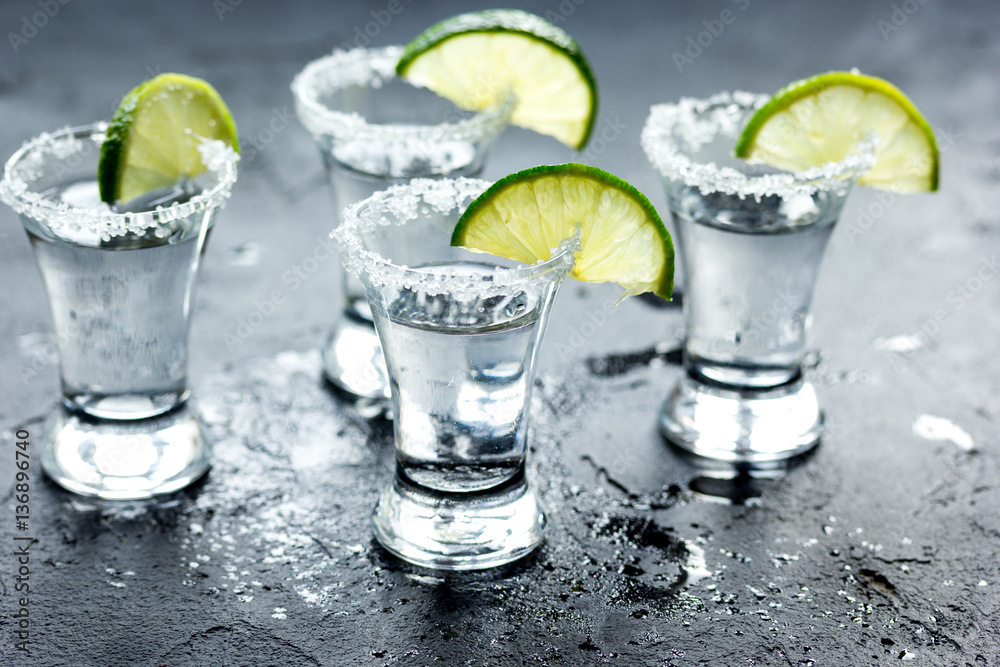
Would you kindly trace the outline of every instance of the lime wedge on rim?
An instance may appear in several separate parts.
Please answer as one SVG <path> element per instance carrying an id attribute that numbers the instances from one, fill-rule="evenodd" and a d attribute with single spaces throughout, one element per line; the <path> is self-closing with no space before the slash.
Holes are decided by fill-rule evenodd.
<path id="1" fill-rule="evenodd" d="M 646 197 L 628 183 L 602 170 L 581 163 L 535 167 L 512 174 L 498 181 L 471 203 L 456 225 L 451 244 L 532 264 L 549 259 L 553 249 L 580 229 L 581 239 L 571 277 L 587 282 L 617 282 L 628 296 L 650 291 L 669 300 L 673 291 L 674 251 L 670 237 L 657 213 Z"/>
<path id="2" fill-rule="evenodd" d="M 238 152 L 239 148 L 236 127 L 227 106 L 212 86 L 200 79 L 180 74 L 166 73 L 142 83 L 125 96 L 109 124 L 98 167 L 98 181 L 102 201 L 109 203 L 131 200 L 154 190 L 171 186 L 184 177 L 192 178 L 207 170 L 197 146 L 205 139 L 223 141 Z"/>
<path id="3" fill-rule="evenodd" d="M 568 34 L 537 16 L 520 10 L 498 9 L 457 15 L 432 26 L 407 45 L 396 69 L 399 76 L 414 84 L 428 88 L 465 109 L 480 110 L 496 106 L 506 95 L 513 93 L 515 102 L 511 123 L 552 137 L 579 150 L 586 144 L 595 121 L 597 102 L 596 85 L 589 66 L 577 44 Z"/>
<path id="4" fill-rule="evenodd" d="M 825 73 L 790 84 L 777 93 L 751 117 L 737 142 L 735 156 L 792 171 L 800 171 L 845 158 L 858 144 L 874 134 L 878 139 L 875 164 L 871 170 L 857 181 L 859 185 L 900 192 L 935 191 L 938 186 L 939 154 L 932 128 L 912 103 L 899 89 L 884 80 L 852 71 Z"/>

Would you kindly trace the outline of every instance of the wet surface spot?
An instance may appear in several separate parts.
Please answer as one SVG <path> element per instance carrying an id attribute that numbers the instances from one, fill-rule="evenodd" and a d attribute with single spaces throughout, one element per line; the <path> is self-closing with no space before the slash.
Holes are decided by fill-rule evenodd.
<path id="1" fill-rule="evenodd" d="M 256 266 L 261 260 L 263 253 L 263 248 L 259 243 L 250 241 L 233 247 L 228 250 L 226 254 L 226 259 L 227 263 L 233 266 L 249 267 Z"/>
<path id="2" fill-rule="evenodd" d="M 680 365 L 682 361 L 682 348 L 668 348 L 664 346 L 657 346 L 639 351 L 605 355 L 601 357 L 593 357 L 586 359 L 587 367 L 592 375 L 599 377 L 613 377 L 623 375 L 639 368 L 665 364 Z"/>

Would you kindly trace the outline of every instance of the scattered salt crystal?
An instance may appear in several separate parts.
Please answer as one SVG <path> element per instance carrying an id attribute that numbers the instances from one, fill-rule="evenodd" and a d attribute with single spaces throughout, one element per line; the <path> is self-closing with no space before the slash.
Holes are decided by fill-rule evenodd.
<path id="1" fill-rule="evenodd" d="M 304 588 L 297 591 L 300 596 L 309 604 L 314 604 L 318 603 L 320 599 L 320 595 L 316 593 L 311 592 L 307 589 Z"/>
<path id="2" fill-rule="evenodd" d="M 948 419 L 924 414 L 919 416 L 913 425 L 913 432 L 917 435 L 926 439 L 938 441 L 943 440 L 950 441 L 965 451 L 970 452 L 975 450 L 975 445 L 971 436 L 960 427 Z"/>
<path id="3" fill-rule="evenodd" d="M 886 338 L 876 338 L 873 343 L 875 350 L 900 353 L 911 352 L 915 351 L 923 346 L 923 340 L 921 336 L 917 335 L 907 335 L 903 334 Z"/>

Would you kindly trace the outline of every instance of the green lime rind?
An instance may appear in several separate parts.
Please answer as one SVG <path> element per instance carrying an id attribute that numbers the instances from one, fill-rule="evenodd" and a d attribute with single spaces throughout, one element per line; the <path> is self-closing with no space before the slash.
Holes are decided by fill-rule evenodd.
<path id="1" fill-rule="evenodd" d="M 513 9 L 493 9 L 457 15 L 441 21 L 427 29 L 407 45 L 396 67 L 397 75 L 406 79 L 408 69 L 416 59 L 447 41 L 461 36 L 479 33 L 509 33 L 518 34 L 547 46 L 572 61 L 589 89 L 590 97 L 590 112 L 581 136 L 570 147 L 581 151 L 590 139 L 596 119 L 598 96 L 596 81 L 588 62 L 578 44 L 569 34 L 540 17 L 524 11 Z"/>
<path id="2" fill-rule="evenodd" d="M 916 107 L 902 91 L 892 84 L 882 79 L 854 72 L 834 71 L 817 75 L 794 82 L 782 88 L 751 117 L 737 141 L 734 151 L 734 156 L 745 159 L 753 159 L 761 131 L 774 116 L 789 109 L 795 104 L 831 88 L 844 86 L 885 97 L 898 106 L 927 143 L 927 160 L 910 161 L 923 170 L 918 179 L 911 174 L 902 175 L 899 183 L 893 183 L 891 177 L 875 183 L 863 176 L 857 183 L 874 187 L 904 191 L 937 191 L 939 183 L 939 151 L 932 128 Z M 885 137 L 880 137 L 881 141 L 876 151 L 876 163 L 870 173 L 880 171 L 879 156 L 886 147 Z M 845 144 L 842 155 L 825 156 L 830 161 L 842 159 L 854 146 Z M 821 126 L 810 128 L 812 132 L 821 133 L 830 128 Z M 866 136 L 851 137 L 855 142 L 865 140 Z M 837 118 L 845 118 L 850 114 L 840 114 Z M 912 181 L 918 181 L 919 185 L 913 186 Z M 822 164 L 809 164 L 816 168 Z"/>
<path id="3" fill-rule="evenodd" d="M 125 96 L 110 121 L 102 147 L 97 178 L 102 201 L 109 203 L 130 200 L 154 190 L 172 185 L 182 178 L 194 178 L 206 170 L 197 147 L 202 139 L 223 140 L 238 153 L 239 147 L 236 125 L 224 101 L 213 87 L 201 79 L 174 73 L 166 73 L 142 83 Z"/>
<path id="4" fill-rule="evenodd" d="M 571 277 L 586 282 L 612 281 L 621 284 L 629 295 L 650 291 L 669 301 L 673 293 L 674 251 L 672 241 L 661 218 L 647 198 L 632 185 L 614 175 L 592 166 L 570 163 L 534 167 L 503 177 L 472 202 L 456 224 L 450 244 L 510 258 L 530 264 L 549 259 L 551 249 L 581 228 L 581 247 Z M 605 228 L 601 213 L 620 212 L 618 229 Z M 531 197 L 518 203 L 516 191 L 526 186 L 532 189 Z M 558 179 L 560 193 L 553 199 L 553 184 L 545 179 Z M 546 229 L 529 228 L 533 217 Z M 518 206 L 525 213 L 518 216 Z"/>

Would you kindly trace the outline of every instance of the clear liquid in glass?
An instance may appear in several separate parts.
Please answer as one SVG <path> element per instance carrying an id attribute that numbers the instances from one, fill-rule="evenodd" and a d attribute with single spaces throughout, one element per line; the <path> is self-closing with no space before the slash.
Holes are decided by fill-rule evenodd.
<path id="1" fill-rule="evenodd" d="M 398 470 L 408 480 L 423 487 L 446 493 L 478 492 L 497 487 L 522 473 L 525 460 L 529 379 L 526 370 L 532 362 L 541 303 L 522 292 L 488 299 L 465 301 L 450 295 L 431 295 L 405 289 L 390 305 L 379 331 L 383 337 L 391 376 L 399 400 L 395 407 L 399 437 L 397 458 Z M 470 262 L 448 263 L 449 270 L 471 275 L 492 273 L 493 265 Z M 406 358 L 394 356 L 396 350 L 406 350 Z"/>
<path id="2" fill-rule="evenodd" d="M 704 195 L 695 188 L 682 189 L 671 204 L 672 214 L 686 268 L 687 294 L 684 303 L 687 325 L 686 351 L 690 371 L 715 382 L 740 387 L 771 387 L 792 381 L 799 375 L 810 318 L 811 299 L 821 261 L 840 208 L 837 198 L 827 193 L 784 199 L 773 196 L 756 201 L 718 193 Z"/>
<path id="3" fill-rule="evenodd" d="M 56 235 L 36 221 L 25 218 L 25 224 L 49 297 L 60 358 L 63 395 L 68 408 L 102 419 L 138 419 L 162 414 L 180 405 L 187 397 L 187 346 L 190 300 L 198 264 L 200 226 L 192 220 L 180 220 L 164 231 L 114 237 L 106 241 L 86 232 L 74 237 Z M 107 206 L 100 202 L 96 181 L 79 181 L 45 192 L 46 197 L 78 207 L 98 208 Z M 188 199 L 194 192 L 180 190 L 156 193 L 145 202 L 132 202 L 133 208 L 142 208 L 154 201 L 165 206 Z"/>

